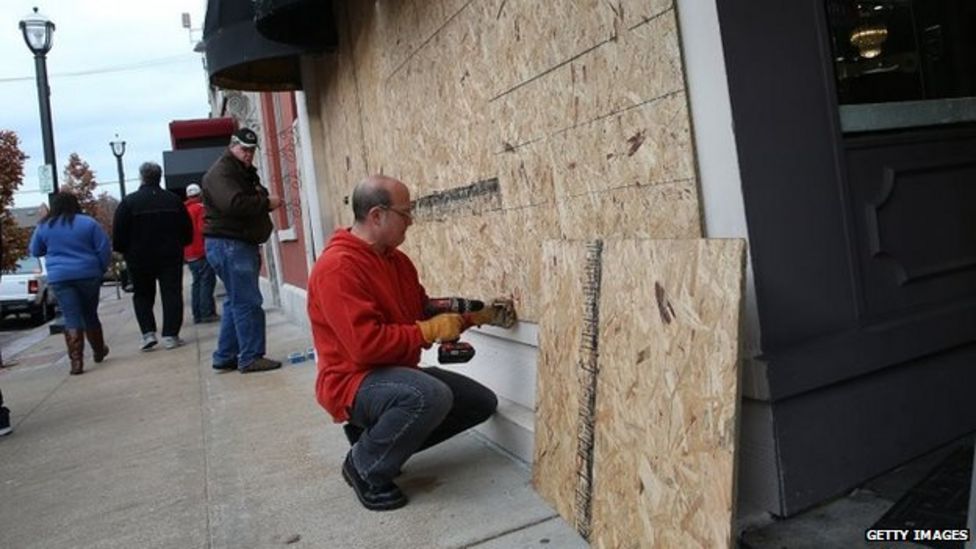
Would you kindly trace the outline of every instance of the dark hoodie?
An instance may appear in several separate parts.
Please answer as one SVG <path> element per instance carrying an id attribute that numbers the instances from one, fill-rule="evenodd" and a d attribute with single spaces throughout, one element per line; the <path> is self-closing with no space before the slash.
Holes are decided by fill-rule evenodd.
<path id="1" fill-rule="evenodd" d="M 416 321 L 423 319 L 423 304 L 428 300 L 413 263 L 405 254 L 395 249 L 381 255 L 347 229 L 339 229 L 333 235 L 326 249 L 314 265 L 308 283 L 307 308 L 318 358 L 318 373 L 316 391 L 318 402 L 339 422 L 346 421 L 360 383 L 371 369 L 388 366 L 418 367 L 422 347 L 427 347 Z"/>
<path id="2" fill-rule="evenodd" d="M 126 195 L 116 209 L 113 225 L 113 248 L 124 255 L 127 263 L 145 267 L 154 267 L 163 265 L 182 264 L 184 246 L 191 242 L 193 234 L 192 223 L 179 196 L 156 185 L 142 185 L 136 192 Z"/>

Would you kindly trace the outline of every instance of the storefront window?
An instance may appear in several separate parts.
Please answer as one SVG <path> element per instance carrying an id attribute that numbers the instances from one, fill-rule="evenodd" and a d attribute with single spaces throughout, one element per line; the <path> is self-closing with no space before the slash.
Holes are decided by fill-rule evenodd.
<path id="1" fill-rule="evenodd" d="M 976 0 L 828 0 L 827 9 L 842 127 L 846 133 L 962 123 L 976 121 Z"/>

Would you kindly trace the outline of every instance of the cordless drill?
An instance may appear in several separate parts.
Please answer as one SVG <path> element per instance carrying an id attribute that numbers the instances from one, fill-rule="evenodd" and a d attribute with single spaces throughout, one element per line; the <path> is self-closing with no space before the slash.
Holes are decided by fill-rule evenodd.
<path id="1" fill-rule="evenodd" d="M 482 310 L 485 302 L 454 297 L 445 298 L 430 298 L 426 304 L 425 311 L 428 317 L 444 313 L 457 313 L 463 315 L 467 324 L 471 324 L 468 314 Z M 441 343 L 438 349 L 438 362 L 442 364 L 459 363 L 465 363 L 471 360 L 475 355 L 475 349 L 468 343 L 457 340 Z"/>

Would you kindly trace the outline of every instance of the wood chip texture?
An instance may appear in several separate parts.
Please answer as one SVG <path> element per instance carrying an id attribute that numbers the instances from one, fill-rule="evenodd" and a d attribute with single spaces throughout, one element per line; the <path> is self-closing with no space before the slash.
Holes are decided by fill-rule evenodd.
<path id="1" fill-rule="evenodd" d="M 407 237 L 404 250 L 415 259 L 426 287 L 433 295 L 512 296 L 522 320 L 540 319 L 542 241 L 549 239 L 650 238 L 700 238 L 701 224 L 687 97 L 674 6 L 670 0 L 554 0 L 546 2 L 519 0 L 383 0 L 376 2 L 337 2 L 340 39 L 338 51 L 311 60 L 313 135 L 324 136 L 314 145 L 321 196 L 338 226 L 352 224 L 351 206 L 345 202 L 356 182 L 371 173 L 384 173 L 406 182 L 415 200 L 430 196 Z M 493 193 L 451 201 L 442 197 L 485 181 L 497 181 Z"/>
<path id="2" fill-rule="evenodd" d="M 739 240 L 624 240 L 605 241 L 600 298 L 599 370 L 594 421 L 595 443 L 593 464 L 591 544 L 596 547 L 723 547 L 731 544 L 738 398 L 738 335 L 745 247 Z M 561 282 L 546 285 L 543 301 L 546 305 L 541 326 L 534 481 L 538 490 L 569 522 L 575 522 L 576 432 L 573 423 L 579 415 L 579 336 L 583 322 L 582 272 L 585 242 L 547 242 L 544 248 L 545 275 Z"/>

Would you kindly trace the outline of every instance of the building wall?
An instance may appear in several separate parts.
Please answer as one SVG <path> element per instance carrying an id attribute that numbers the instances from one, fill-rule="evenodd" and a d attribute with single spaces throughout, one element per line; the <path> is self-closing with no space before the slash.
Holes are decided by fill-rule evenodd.
<path id="1" fill-rule="evenodd" d="M 489 298 L 504 294 L 514 299 L 522 322 L 513 330 L 473 329 L 464 336 L 479 351 L 472 362 L 456 367 L 492 388 L 500 397 L 499 413 L 481 431 L 520 458 L 531 461 L 541 289 L 541 245 L 547 239 L 585 239 L 605 237 L 700 238 L 703 231 L 676 12 L 670 1 L 600 3 L 563 0 L 548 3 L 502 0 L 481 2 L 413 1 L 337 4 L 341 35 L 338 54 L 303 59 L 303 82 L 322 217 L 345 227 L 353 222 L 348 198 L 356 181 L 378 171 L 400 179 L 410 187 L 418 211 L 403 250 L 412 257 L 430 294 Z M 436 362 L 431 351 L 422 360 Z"/>
<path id="2" fill-rule="evenodd" d="M 265 160 L 271 180 L 265 182 L 271 193 L 283 199 L 283 206 L 271 214 L 277 231 L 282 279 L 282 283 L 306 289 L 309 269 L 307 261 L 301 190 L 301 178 L 298 166 L 300 155 L 297 136 L 297 112 L 293 92 L 261 93 L 261 108 L 265 131 L 263 138 Z"/>

